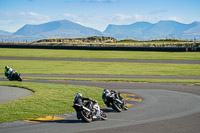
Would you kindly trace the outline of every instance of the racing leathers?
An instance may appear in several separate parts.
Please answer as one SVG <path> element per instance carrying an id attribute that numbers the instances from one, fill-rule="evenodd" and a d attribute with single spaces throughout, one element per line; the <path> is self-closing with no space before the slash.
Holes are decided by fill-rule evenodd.
<path id="1" fill-rule="evenodd" d="M 95 100 L 90 99 L 92 98 L 86 98 L 81 95 L 83 94 L 77 93 L 75 99 L 74 100 L 74 104 L 78 104 L 86 106 L 87 106 L 87 102 L 86 105 L 82 104 L 84 103 L 84 100 L 88 100 L 93 101 L 94 104 L 92 108 L 91 106 L 91 109 L 95 109 L 97 112 L 96 113 L 96 117 L 99 118 L 100 118 L 100 108 L 97 101 Z"/>
<path id="2" fill-rule="evenodd" d="M 5 68 L 5 76 L 9 78 L 7 79 L 10 79 L 12 75 L 13 69 L 7 66 Z"/>

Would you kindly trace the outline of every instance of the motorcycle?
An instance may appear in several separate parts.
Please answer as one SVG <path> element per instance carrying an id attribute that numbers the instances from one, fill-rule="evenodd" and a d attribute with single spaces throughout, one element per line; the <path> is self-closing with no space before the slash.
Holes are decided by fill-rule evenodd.
<path id="1" fill-rule="evenodd" d="M 88 122 L 88 123 L 95 120 L 106 120 L 107 118 L 106 114 L 101 110 L 100 111 L 100 118 L 96 117 L 97 111 L 97 110 L 99 107 L 96 101 L 94 100 L 90 100 L 87 102 L 83 103 L 83 105 L 77 104 L 77 103 L 72 106 L 76 111 L 77 117 L 78 119 L 82 119 L 84 122 Z"/>
<path id="2" fill-rule="evenodd" d="M 111 107 L 118 112 L 122 112 L 124 110 L 128 110 L 128 107 L 127 107 L 125 102 L 121 96 L 120 93 L 115 92 L 111 92 L 109 96 L 104 96 L 107 94 L 103 93 L 102 97 L 104 102 L 107 106 L 107 107 Z"/>
<path id="3" fill-rule="evenodd" d="M 19 74 L 14 70 L 13 70 L 10 77 L 7 75 L 6 74 L 7 79 L 9 79 L 10 81 L 14 81 L 12 80 L 17 81 L 22 81 L 22 78 L 20 74 Z"/>

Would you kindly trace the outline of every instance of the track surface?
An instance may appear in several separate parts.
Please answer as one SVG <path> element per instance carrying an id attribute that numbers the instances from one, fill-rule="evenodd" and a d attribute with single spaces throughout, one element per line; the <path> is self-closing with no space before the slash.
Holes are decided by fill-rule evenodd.
<path id="1" fill-rule="evenodd" d="M 179 75 L 180 76 L 173 75 L 168 76 L 164 75 L 160 76 L 152 75 L 77 75 L 79 74 L 75 75 L 71 74 L 72 75 L 62 74 L 63 75 L 59 74 L 22 74 L 23 77 L 53 77 L 70 78 L 125 78 L 129 79 L 127 78 L 136 79 L 200 79 L 200 76 L 197 75 L 193 76 L 183 75 L 185 76 Z M 0 76 L 5 76 L 2 74 L 0 74 Z"/>
<path id="2" fill-rule="evenodd" d="M 90 123 L 83 123 L 75 118 L 75 114 L 67 114 L 67 119 L 57 121 L 40 123 L 38 124 L 34 123 L 24 124 L 14 123 L 4 124 L 5 127 L 0 127 L 0 133 L 34 133 L 38 132 L 49 133 L 83 132 L 100 133 L 104 132 L 108 133 L 112 132 L 119 133 L 123 132 L 150 133 L 198 133 L 200 130 L 200 86 L 192 86 L 174 83 L 175 84 L 167 83 L 129 83 L 99 82 L 77 81 L 64 81 L 42 80 L 28 80 L 25 82 L 41 82 L 45 83 L 66 84 L 80 85 L 93 86 L 111 89 L 121 90 L 125 92 L 135 93 L 143 98 L 143 102 L 132 107 L 128 111 L 121 113 L 112 112 L 108 111 L 107 113 L 108 117 L 108 121 L 97 121 Z"/>
<path id="3" fill-rule="evenodd" d="M 179 64 L 200 64 L 200 61 L 198 60 L 155 60 L 151 59 L 153 60 L 149 60 L 141 59 L 143 60 L 137 59 L 104 59 L 88 58 L 45 58 L 29 57 L 0 57 L 0 60 L 33 60 L 50 61 L 73 61 L 90 62 L 119 62 L 140 63 L 162 63 Z"/>
<path id="4" fill-rule="evenodd" d="M 134 93 L 144 98 L 143 102 L 132 107 L 127 111 L 122 113 L 108 112 L 107 113 L 109 119 L 106 121 L 98 121 L 90 123 L 83 123 L 75 118 L 75 114 L 69 114 L 66 120 L 55 121 L 51 122 L 46 122 L 37 124 L 19 125 L 16 123 L 9 127 L 5 127 L 0 129 L 1 133 L 21 133 L 25 132 L 27 133 L 42 132 L 46 133 L 61 132 L 79 132 L 83 131 L 98 132 L 111 132 L 115 131 L 116 133 L 125 132 L 131 132 L 137 130 L 145 133 L 149 132 L 150 129 L 155 132 L 161 132 L 165 133 L 172 132 L 178 132 L 182 133 L 182 131 L 189 132 L 198 132 L 200 129 L 199 125 L 200 119 L 200 112 L 200 96 L 199 86 L 183 86 L 180 84 L 172 84 L 150 83 L 142 84 L 144 83 L 108 83 L 96 82 L 74 81 L 61 81 L 37 80 L 33 81 L 36 82 L 40 82 L 66 84 L 73 84 L 93 86 L 114 89 L 122 90 L 126 92 Z M 147 127 L 145 128 L 141 128 L 139 127 Z"/>
<path id="5" fill-rule="evenodd" d="M 14 87 L 0 86 L 0 103 L 4 103 L 7 102 L 23 97 L 27 96 L 32 94 L 33 92 L 26 89 L 18 88 Z"/>

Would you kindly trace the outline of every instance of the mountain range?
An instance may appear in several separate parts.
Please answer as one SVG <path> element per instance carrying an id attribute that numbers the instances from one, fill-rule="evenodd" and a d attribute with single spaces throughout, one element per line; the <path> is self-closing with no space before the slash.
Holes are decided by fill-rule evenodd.
<path id="1" fill-rule="evenodd" d="M 113 37 L 119 40 L 122 39 L 130 39 L 130 38 L 138 40 L 144 40 L 164 38 L 168 38 L 191 39 L 200 39 L 200 22 L 194 22 L 190 24 L 185 24 L 174 21 L 160 21 L 157 23 L 151 24 L 153 23 L 145 22 L 138 22 L 128 25 L 115 25 L 111 24 L 106 28 L 104 32 L 99 31 L 95 29 L 84 26 L 67 20 L 61 20 L 59 21 L 54 21 L 42 24 L 36 25 L 31 25 L 27 24 L 15 32 L 14 33 L 10 33 L 5 31 L 0 31 L 0 39 L 2 40 L 6 40 L 7 38 L 8 42 L 10 37 L 13 40 L 18 39 L 16 40 L 21 41 L 25 39 L 29 41 L 34 41 L 39 39 L 50 38 L 54 38 L 63 37 L 67 38 L 78 37 L 101 36 L 108 36 Z"/>
<path id="2" fill-rule="evenodd" d="M 119 38 L 123 39 L 124 38 L 134 38 L 138 40 L 147 40 L 151 39 L 168 38 L 172 38 L 189 39 L 200 38 L 200 22 L 194 22 L 190 24 L 185 24 L 174 21 L 159 21 L 159 22 L 154 24 L 147 22 L 137 22 L 133 24 L 127 25 L 108 25 L 108 26 L 104 32 L 105 33 L 109 34 L 111 36 L 119 39 Z"/>
<path id="3" fill-rule="evenodd" d="M 0 35 L 11 35 L 12 33 L 6 31 L 0 30 Z"/>

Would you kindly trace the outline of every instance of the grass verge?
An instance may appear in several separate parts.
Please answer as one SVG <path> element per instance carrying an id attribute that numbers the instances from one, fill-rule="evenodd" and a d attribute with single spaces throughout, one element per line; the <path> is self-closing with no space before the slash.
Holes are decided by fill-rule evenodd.
<path id="1" fill-rule="evenodd" d="M 38 83 L 15 82 L 10 82 L 0 81 L 0 85 L 9 86 L 15 86 L 23 88 L 29 89 L 35 92 L 35 93 L 29 96 L 15 100 L 11 102 L 0 104 L 0 123 L 14 121 L 19 120 L 23 120 L 31 118 L 43 117 L 49 115 L 61 114 L 74 112 L 74 109 L 72 108 L 73 100 L 75 96 L 76 93 L 79 92 L 83 94 L 83 96 L 92 98 L 97 100 L 100 106 L 104 106 L 101 96 L 103 89 L 94 87 L 79 86 L 67 85 L 54 84 Z"/>
<path id="2" fill-rule="evenodd" d="M 83 50 L 60 50 L 40 49 L 22 49 L 4 48 L 0 48 L 0 57 L 37 57 L 56 58 L 93 58 L 120 59 L 150 59 L 169 60 L 200 60 L 200 53 L 198 52 L 153 52 L 143 51 L 145 52 L 139 51 L 103 51 Z"/>
<path id="3" fill-rule="evenodd" d="M 42 61 L 20 60 L 1 60 L 1 65 L 4 66 L 8 65 L 19 72 L 19 73 L 30 74 L 88 74 L 95 75 L 93 74 L 99 75 L 97 74 L 110 75 L 200 75 L 200 70 L 199 72 L 200 64 L 175 64 L 153 63 L 130 63 L 108 62 L 84 62 L 62 61 Z M 0 67 L 0 73 L 4 73 L 4 67 Z"/>

